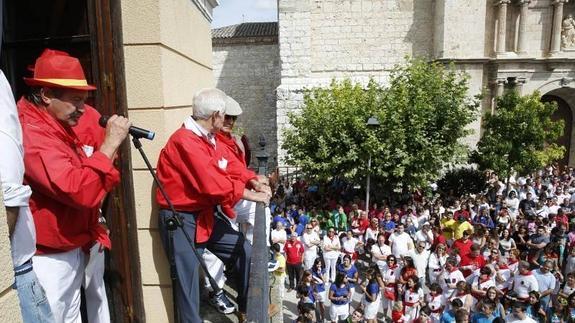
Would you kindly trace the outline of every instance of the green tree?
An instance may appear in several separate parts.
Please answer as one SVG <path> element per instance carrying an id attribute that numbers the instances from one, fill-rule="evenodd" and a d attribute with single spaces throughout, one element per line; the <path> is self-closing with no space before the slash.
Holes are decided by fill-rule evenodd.
<path id="1" fill-rule="evenodd" d="M 552 143 L 563 134 L 564 124 L 562 120 L 554 121 L 550 118 L 557 108 L 556 103 L 543 103 L 538 92 L 525 96 L 521 96 L 515 91 L 508 91 L 507 93 L 497 98 L 497 108 L 495 114 L 487 113 L 484 118 L 483 123 L 484 133 L 472 158 L 483 169 L 492 169 L 504 178 L 508 178 L 513 170 L 522 175 L 530 173 L 545 166 L 554 161 L 562 158 L 566 148 Z"/>
<path id="2" fill-rule="evenodd" d="M 321 180 L 328 180 L 336 177 L 354 180 L 363 179 L 367 173 L 367 158 L 372 155 L 371 171 L 373 183 L 390 189 L 419 187 L 437 179 L 443 167 L 456 163 L 467 154 L 467 148 L 458 140 L 471 133 L 466 126 L 475 119 L 479 100 L 468 98 L 468 76 L 438 63 L 429 63 L 417 58 L 395 68 L 390 75 L 389 87 L 385 87 L 371 80 L 365 88 L 348 80 L 332 83 L 326 88 L 318 87 L 304 90 L 304 107 L 298 112 L 289 115 L 290 126 L 285 130 L 282 148 L 286 150 L 286 163 L 300 167 L 305 174 Z M 376 116 L 381 124 L 378 128 L 370 129 L 365 125 L 370 116 Z"/>

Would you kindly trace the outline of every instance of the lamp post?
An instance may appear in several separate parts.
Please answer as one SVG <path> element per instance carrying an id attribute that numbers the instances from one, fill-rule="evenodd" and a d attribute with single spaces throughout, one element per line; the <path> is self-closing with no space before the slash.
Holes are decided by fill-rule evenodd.
<path id="1" fill-rule="evenodd" d="M 259 138 L 259 142 L 260 150 L 255 154 L 258 161 L 258 174 L 262 175 L 266 175 L 267 173 L 267 167 L 269 156 L 269 155 L 266 151 L 265 147 L 267 143 L 265 138 L 262 134 Z"/>
<path id="2" fill-rule="evenodd" d="M 371 166 L 372 160 L 371 153 L 369 153 L 368 164 L 367 176 L 366 191 L 366 202 L 365 211 L 369 213 L 370 193 L 370 180 Z M 368 128 L 375 128 L 379 126 L 380 125 L 379 120 L 375 117 L 371 116 L 368 120 L 366 124 Z"/>

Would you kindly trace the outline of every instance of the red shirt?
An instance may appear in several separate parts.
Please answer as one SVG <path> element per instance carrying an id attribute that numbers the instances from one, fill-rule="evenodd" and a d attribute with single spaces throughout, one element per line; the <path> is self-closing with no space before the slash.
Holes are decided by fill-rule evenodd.
<path id="1" fill-rule="evenodd" d="M 462 256 L 469 254 L 473 245 L 473 241 L 471 239 L 467 239 L 467 242 L 462 239 L 458 239 L 452 244 L 451 248 L 454 249 L 458 249 L 459 251 L 459 255 Z"/>
<path id="2" fill-rule="evenodd" d="M 486 262 L 482 255 L 478 255 L 477 257 L 473 257 L 470 252 L 469 254 L 461 256 L 461 259 L 459 267 L 462 268 L 466 266 L 473 265 L 475 265 L 477 268 L 481 268 L 485 266 Z M 461 269 L 462 274 L 466 277 L 467 277 L 472 274 L 473 271 L 469 269 Z"/>
<path id="3" fill-rule="evenodd" d="M 284 249 L 286 256 L 286 263 L 291 264 L 299 264 L 303 263 L 303 259 L 304 247 L 302 243 L 298 240 L 292 241 L 292 239 L 288 239 L 288 240 L 285 244 Z"/>
<path id="4" fill-rule="evenodd" d="M 37 237 L 37 254 L 44 254 L 64 252 L 80 247 L 88 248 L 95 240 L 110 248 L 110 242 L 105 231 L 98 223 L 100 203 L 105 196 L 120 181 L 119 172 L 114 168 L 112 160 L 96 149 L 89 158 L 83 150 L 84 145 L 70 127 L 64 126 L 50 115 L 45 109 L 37 107 L 22 97 L 18 102 L 19 118 L 22 126 L 25 157 L 25 183 L 31 186 L 33 192 L 30 201 L 30 208 L 34 218 Z M 78 126 L 85 125 L 90 128 L 100 115 L 92 108 L 85 104 L 86 114 L 80 118 Z"/>
<path id="5" fill-rule="evenodd" d="M 250 180 L 256 178 L 256 174 L 252 171 L 248 169 L 244 158 L 244 154 L 243 150 L 239 147 L 236 141 L 231 135 L 220 132 L 216 135 L 216 139 L 218 143 L 223 145 L 225 157 L 228 161 L 227 169 L 226 170 L 233 178 L 237 179 L 246 183 Z"/>
<path id="6" fill-rule="evenodd" d="M 164 186 L 167 194 L 178 211 L 193 213 L 197 214 L 196 242 L 200 243 L 208 241 L 214 225 L 213 211 L 215 206 L 220 205 L 228 217 L 234 218 L 233 206 L 242 198 L 245 183 L 233 178 L 226 170 L 225 164 L 227 163 L 225 145 L 217 143 L 215 147 L 204 137 L 195 133 L 191 130 L 181 127 L 169 139 L 165 147 L 161 150 L 157 167 L 157 174 L 160 181 Z M 155 197 L 161 209 L 169 207 L 158 189 Z"/>

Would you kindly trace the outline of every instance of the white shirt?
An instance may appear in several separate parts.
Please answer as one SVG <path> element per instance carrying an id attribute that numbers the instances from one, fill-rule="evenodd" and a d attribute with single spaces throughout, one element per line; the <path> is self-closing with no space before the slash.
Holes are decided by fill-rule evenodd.
<path id="1" fill-rule="evenodd" d="M 280 230 L 274 229 L 273 231 L 272 229 L 271 236 L 272 242 L 277 241 L 280 247 L 280 252 L 283 253 L 284 251 L 284 246 L 287 239 L 287 234 L 285 230 L 285 229 Z M 279 241 L 283 241 L 284 242 L 279 242 Z"/>
<path id="2" fill-rule="evenodd" d="M 518 297 L 524 299 L 528 297 L 530 291 L 539 291 L 538 282 L 536 278 L 533 274 L 525 275 L 519 274 L 514 276 L 513 283 L 513 289 L 517 294 Z"/>
<path id="3" fill-rule="evenodd" d="M 28 203 L 31 192 L 30 187 L 22 184 L 24 173 L 22 137 L 22 132 L 17 113 L 15 101 L 9 84 L 4 74 L 0 70 L 0 145 L 1 149 L 0 158 L 0 180 L 2 183 L 4 202 L 5 207 L 19 207 L 19 213 L 14 232 L 11 241 L 11 249 L 13 265 L 18 266 L 30 259 L 36 253 L 36 233 L 33 218 Z"/>
<path id="4" fill-rule="evenodd" d="M 339 239 L 336 234 L 334 235 L 332 240 L 328 235 L 325 235 L 323 239 L 324 255 L 324 257 L 332 259 L 339 257 L 341 247 Z M 326 247 L 328 247 L 333 250 L 327 250 Z"/>
<path id="5" fill-rule="evenodd" d="M 342 246 L 344 251 L 349 254 L 354 253 L 355 251 L 356 246 L 359 241 L 357 238 L 353 237 L 349 238 L 347 236 L 342 239 Z"/>
<path id="6" fill-rule="evenodd" d="M 416 251 L 412 250 L 410 254 L 411 258 L 413 259 L 415 268 L 417 269 L 419 279 L 420 278 L 424 278 L 426 273 L 426 269 L 429 261 L 430 253 L 428 250 L 423 250 L 423 252 L 419 253 Z M 424 282 L 419 282 L 422 283 Z"/>
<path id="7" fill-rule="evenodd" d="M 312 243 L 316 243 L 320 241 L 318 233 L 312 230 L 312 232 L 311 233 L 305 232 L 302 236 L 302 241 L 304 245 L 305 249 L 304 254 L 310 256 L 317 255 L 317 245 L 316 245 Z"/>
<path id="8" fill-rule="evenodd" d="M 411 237 L 406 233 L 404 232 L 400 234 L 395 233 L 390 235 L 389 240 L 391 243 L 391 248 L 392 252 L 396 258 L 400 258 L 402 256 L 406 255 L 409 251 L 409 245 L 413 246 L 413 241 Z"/>
<path id="9" fill-rule="evenodd" d="M 516 317 L 512 314 L 506 317 L 506 322 L 511 323 L 536 323 L 538 322 L 526 315 L 525 314 L 525 319 L 522 320 Z"/>

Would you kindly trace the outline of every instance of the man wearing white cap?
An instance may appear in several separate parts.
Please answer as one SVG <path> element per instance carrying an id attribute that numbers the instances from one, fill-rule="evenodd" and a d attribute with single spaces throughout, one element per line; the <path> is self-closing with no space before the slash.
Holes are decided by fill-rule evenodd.
<path id="1" fill-rule="evenodd" d="M 225 114 L 223 126 L 220 131 L 216 136 L 216 141 L 224 146 L 226 153 L 226 159 L 228 160 L 227 171 L 232 177 L 246 183 L 246 188 L 251 188 L 257 191 L 266 191 L 271 197 L 271 189 L 269 188 L 267 178 L 262 176 L 258 176 L 252 171 L 248 169 L 244 159 L 245 150 L 241 141 L 232 134 L 233 127 L 238 116 L 242 114 L 242 109 L 234 99 L 228 96 L 225 103 Z M 242 199 L 235 205 L 234 210 L 236 214 L 236 219 L 229 219 L 234 228 L 238 231 L 236 224 L 247 227 L 250 230 L 239 230 L 245 235 L 248 241 L 252 242 L 252 238 L 251 229 L 254 223 L 256 202 Z M 206 250 L 203 257 L 210 274 L 216 281 L 219 287 L 223 288 L 226 280 L 223 262 L 210 252 Z M 228 314 L 234 312 L 234 307 L 225 294 L 214 294 L 212 290 L 210 294 L 210 303 L 221 313 Z M 266 219 L 270 218 L 269 208 L 266 208 Z M 211 286 L 206 278 L 206 287 L 211 290 Z"/>

